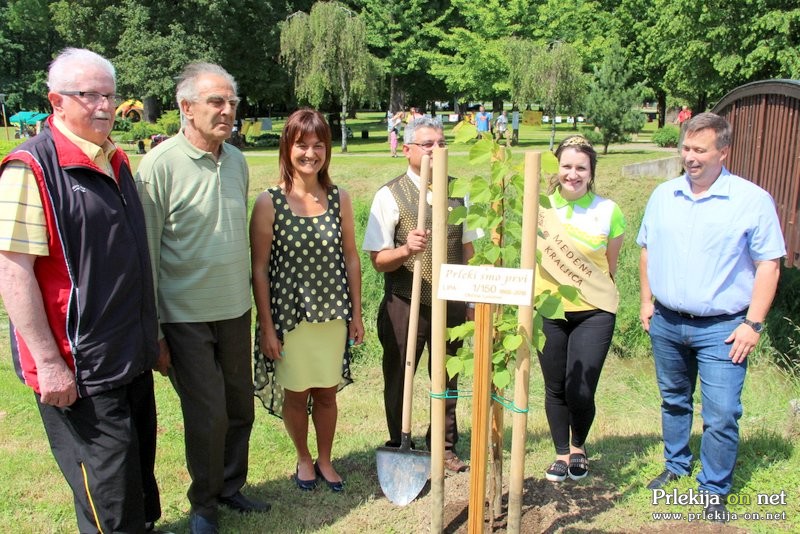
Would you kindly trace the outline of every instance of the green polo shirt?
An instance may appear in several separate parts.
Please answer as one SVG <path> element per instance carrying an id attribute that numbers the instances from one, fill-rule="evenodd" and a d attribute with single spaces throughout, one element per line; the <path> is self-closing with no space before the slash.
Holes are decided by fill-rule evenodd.
<path id="1" fill-rule="evenodd" d="M 223 144 L 219 162 L 209 153 L 194 147 L 181 132 L 172 138 L 160 144 L 141 160 L 135 179 L 145 214 L 147 233 L 154 275 L 160 323 L 219 321 L 239 317 L 251 308 L 249 247 L 247 223 L 247 198 L 249 182 L 249 171 L 244 157 L 240 151 L 228 144 Z"/>

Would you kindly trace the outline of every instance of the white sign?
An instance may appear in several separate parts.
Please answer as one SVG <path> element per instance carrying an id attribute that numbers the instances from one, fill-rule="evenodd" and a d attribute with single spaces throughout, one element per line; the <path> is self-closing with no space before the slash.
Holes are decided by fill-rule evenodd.
<path id="1" fill-rule="evenodd" d="M 531 306 L 532 301 L 533 283 L 534 277 L 533 270 L 527 269 L 516 269 L 485 266 L 474 266 L 443 264 L 440 272 L 438 292 L 436 298 L 448 300 Z"/>

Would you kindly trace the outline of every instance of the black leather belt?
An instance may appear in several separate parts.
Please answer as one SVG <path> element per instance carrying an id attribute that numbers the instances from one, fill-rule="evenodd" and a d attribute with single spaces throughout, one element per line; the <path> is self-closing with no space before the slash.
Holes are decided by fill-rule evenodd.
<path id="1" fill-rule="evenodd" d="M 727 317 L 731 317 L 740 314 L 723 314 L 707 316 L 702 316 L 670 309 L 656 301 L 655 305 L 680 317 L 686 319 L 698 320 L 699 319 L 711 319 Z"/>

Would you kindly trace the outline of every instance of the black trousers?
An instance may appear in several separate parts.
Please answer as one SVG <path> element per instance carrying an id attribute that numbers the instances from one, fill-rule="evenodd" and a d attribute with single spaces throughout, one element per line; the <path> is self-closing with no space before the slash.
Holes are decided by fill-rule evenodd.
<path id="1" fill-rule="evenodd" d="M 156 521 L 161 515 L 159 492 L 153 472 L 156 446 L 156 414 L 152 372 L 147 371 L 127 385 L 103 393 L 81 398 L 65 409 L 41 404 L 39 394 L 36 399 L 54 457 L 72 490 L 79 532 L 84 533 L 144 533 L 145 522 Z"/>
<path id="2" fill-rule="evenodd" d="M 402 408 L 408 328 L 410 316 L 410 300 L 393 294 L 385 294 L 379 309 L 377 321 L 378 336 L 383 349 L 384 402 L 387 423 L 391 443 L 399 445 L 401 440 Z M 421 305 L 420 309 L 416 345 L 415 372 L 425 346 L 431 349 L 431 306 Z M 458 431 L 456 417 L 456 407 L 457 399 L 453 398 L 445 401 L 445 450 L 453 450 L 458 440 Z M 447 313 L 447 328 L 457 326 L 465 321 L 465 302 L 448 302 Z M 461 341 L 447 343 L 447 355 L 454 355 L 461 346 Z M 447 380 L 446 389 L 456 390 L 458 386 L 458 375 Z M 429 449 L 431 440 L 430 436 L 431 430 L 429 425 L 426 440 Z M 429 357 L 428 364 L 429 377 L 431 361 Z"/>
<path id="3" fill-rule="evenodd" d="M 170 378 L 179 396 L 184 420 L 186 463 L 192 480 L 187 494 L 193 511 L 208 518 L 216 518 L 218 498 L 232 496 L 245 484 L 248 469 L 249 440 L 254 418 L 254 389 L 252 376 L 251 315 L 250 310 L 238 318 L 211 322 L 191 323 L 163 323 L 162 328 L 171 352 L 172 363 Z"/>
<path id="4" fill-rule="evenodd" d="M 583 446 L 595 416 L 595 395 L 603 365 L 611 343 L 615 322 L 615 314 L 601 310 L 565 312 L 566 320 L 544 319 L 543 329 L 546 339 L 543 351 L 538 355 L 545 383 L 545 410 L 557 454 L 569 454 L 571 444 L 577 447 Z"/>

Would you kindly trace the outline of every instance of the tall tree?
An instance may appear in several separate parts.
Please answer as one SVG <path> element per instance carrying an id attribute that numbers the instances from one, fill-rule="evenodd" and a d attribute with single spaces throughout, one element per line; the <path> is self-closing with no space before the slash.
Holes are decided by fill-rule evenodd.
<path id="1" fill-rule="evenodd" d="M 426 52 L 431 61 L 430 74 L 444 81 L 449 91 L 466 99 L 481 100 L 491 100 L 495 108 L 509 97 L 508 74 L 509 67 L 506 51 L 506 39 L 511 36 L 527 34 L 533 22 L 534 2 L 529 0 L 518 0 L 510 2 L 505 0 L 488 0 L 484 2 L 475 2 L 471 0 L 452 0 L 450 11 L 445 19 L 451 24 L 431 24 L 426 28 L 435 37 L 437 45 Z"/>
<path id="2" fill-rule="evenodd" d="M 574 47 L 567 43 L 554 42 L 551 46 L 539 45 L 527 40 L 513 39 L 507 41 L 507 52 L 509 59 L 509 82 L 513 101 L 521 103 L 538 102 L 545 114 L 551 116 L 550 150 L 554 147 L 555 133 L 555 115 L 559 112 L 575 114 L 580 108 L 586 93 L 587 80 L 582 70 L 582 61 Z"/>
<path id="3" fill-rule="evenodd" d="M 628 70 L 625 51 L 618 42 L 613 42 L 606 54 L 600 67 L 595 69 L 595 73 L 586 102 L 587 114 L 595 126 L 599 128 L 602 135 L 605 155 L 610 143 L 623 140 L 626 134 L 639 131 L 644 124 L 644 116 L 638 109 L 642 91 L 641 86 L 630 82 L 631 74 Z"/>
<path id="4" fill-rule="evenodd" d="M 9 0 L 0 7 L 0 74 L 0 92 L 6 94 L 6 107 L 9 113 L 24 109 L 36 110 L 44 112 L 49 111 L 50 107 L 47 100 L 46 73 L 48 64 L 64 44 L 53 26 L 46 0 Z"/>
<path id="5" fill-rule="evenodd" d="M 377 93 L 375 82 L 380 76 L 379 61 L 366 50 L 366 31 L 364 22 L 360 17 L 338 2 L 317 2 L 311 9 L 310 15 L 300 11 L 290 16 L 281 29 L 281 58 L 294 77 L 296 94 L 300 99 L 317 108 L 329 94 L 341 103 L 341 152 L 347 152 L 347 133 L 346 121 L 349 108 L 362 100 L 373 98 Z"/>
<path id="6" fill-rule="evenodd" d="M 448 92 L 440 80 L 429 75 L 430 59 L 425 52 L 437 46 L 437 41 L 426 28 L 448 26 L 448 0 L 355 0 L 351 3 L 359 10 L 367 28 L 367 43 L 371 52 L 382 61 L 385 69 L 388 106 L 390 110 L 397 111 L 410 104 L 420 107 L 422 103 L 438 99 L 445 100 Z"/>

